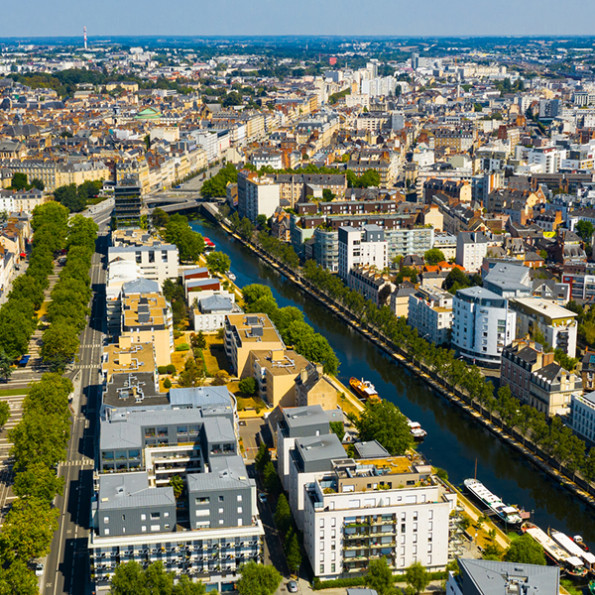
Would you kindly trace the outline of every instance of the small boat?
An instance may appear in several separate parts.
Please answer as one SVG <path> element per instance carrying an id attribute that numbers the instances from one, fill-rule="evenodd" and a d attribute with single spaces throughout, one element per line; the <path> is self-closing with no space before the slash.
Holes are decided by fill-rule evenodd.
<path id="1" fill-rule="evenodd" d="M 228 279 L 235 283 L 236 280 L 236 275 L 230 271 L 228 271 L 227 275 Z"/>
<path id="2" fill-rule="evenodd" d="M 204 251 L 206 252 L 210 252 L 214 251 L 216 247 L 214 243 L 207 237 L 204 237 L 204 246 L 205 244 Z"/>
<path id="3" fill-rule="evenodd" d="M 546 556 L 554 565 L 558 565 L 569 577 L 576 578 L 585 578 L 587 571 L 582 559 L 571 554 L 544 531 L 540 528 L 530 523 L 526 523 L 522 528 L 523 532 L 527 533 L 538 543 L 542 546 Z"/>
<path id="4" fill-rule="evenodd" d="M 585 544 L 582 536 L 580 535 L 576 535 L 570 538 L 581 548 L 585 551 L 587 552 L 589 551 L 589 547 Z"/>
<path id="5" fill-rule="evenodd" d="M 495 495 L 491 492 L 479 481 L 473 478 L 464 479 L 464 484 L 467 490 L 480 502 L 484 505 L 499 518 L 508 525 L 521 525 L 522 519 L 519 511 L 516 507 L 507 505 L 503 502 L 501 498 Z"/>
<path id="6" fill-rule="evenodd" d="M 350 386 L 356 394 L 362 401 L 375 400 L 379 400 L 380 398 L 373 384 L 366 380 L 362 379 L 360 380 L 354 377 L 351 377 L 349 383 Z"/>
<path id="7" fill-rule="evenodd" d="M 422 441 L 427 435 L 427 432 L 420 426 L 419 422 L 413 421 L 407 418 L 407 421 L 410 428 L 410 431 L 414 439 L 418 441 Z"/>

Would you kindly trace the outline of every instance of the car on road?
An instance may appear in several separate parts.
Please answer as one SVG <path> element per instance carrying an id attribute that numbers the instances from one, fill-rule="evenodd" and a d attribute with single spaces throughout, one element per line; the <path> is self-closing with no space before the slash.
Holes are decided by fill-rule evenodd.
<path id="1" fill-rule="evenodd" d="M 263 504 L 267 503 L 267 495 L 264 493 L 259 493 L 258 496 L 258 500 Z"/>
<path id="2" fill-rule="evenodd" d="M 298 591 L 298 585 L 296 581 L 294 580 L 290 580 L 287 584 L 287 589 L 289 593 L 297 593 Z"/>

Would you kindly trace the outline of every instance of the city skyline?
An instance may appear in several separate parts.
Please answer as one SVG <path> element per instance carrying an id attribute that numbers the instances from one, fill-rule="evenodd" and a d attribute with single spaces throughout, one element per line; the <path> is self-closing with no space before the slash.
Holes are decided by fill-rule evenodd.
<path id="1" fill-rule="evenodd" d="M 362 15 L 361 3 L 350 0 L 328 0 L 321 4 L 310 0 L 291 6 L 272 0 L 260 0 L 248 4 L 235 0 L 228 0 L 216 5 L 186 0 L 179 2 L 176 10 L 164 12 L 158 3 L 151 1 L 138 5 L 134 3 L 123 4 L 110 0 L 104 3 L 102 13 L 70 0 L 59 2 L 60 19 L 56 19 L 56 6 L 35 0 L 25 5 L 11 5 L 5 12 L 5 18 L 0 25 L 0 38 L 69 36 L 82 36 L 83 26 L 87 25 L 89 36 L 160 35 L 206 36 L 269 35 L 438 36 L 568 36 L 592 34 L 590 23 L 595 14 L 595 6 L 572 0 L 563 5 L 552 1 L 525 0 L 520 3 L 509 0 L 503 0 L 496 10 L 485 1 L 456 0 L 447 4 L 434 0 L 425 3 L 422 10 L 400 0 L 382 0 L 376 4 L 374 12 Z"/>

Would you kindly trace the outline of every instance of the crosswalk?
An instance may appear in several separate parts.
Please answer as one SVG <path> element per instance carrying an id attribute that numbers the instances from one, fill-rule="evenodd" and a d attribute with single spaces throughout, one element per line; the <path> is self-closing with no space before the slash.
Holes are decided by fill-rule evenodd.
<path id="1" fill-rule="evenodd" d="M 71 460 L 60 462 L 57 467 L 73 467 L 90 468 L 94 468 L 94 460 L 86 457 L 79 460 Z"/>

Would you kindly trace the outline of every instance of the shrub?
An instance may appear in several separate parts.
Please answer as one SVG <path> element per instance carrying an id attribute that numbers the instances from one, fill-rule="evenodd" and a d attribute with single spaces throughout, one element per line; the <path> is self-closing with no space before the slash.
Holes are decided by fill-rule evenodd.
<path id="1" fill-rule="evenodd" d="M 169 373 L 168 370 L 168 366 L 158 366 L 158 368 L 157 369 L 159 374 L 162 375 Z"/>
<path id="2" fill-rule="evenodd" d="M 188 351 L 190 348 L 189 344 L 187 343 L 180 343 L 175 347 L 175 351 Z"/>
<path id="3" fill-rule="evenodd" d="M 169 389 L 171 388 L 172 384 L 171 380 L 168 378 L 166 378 L 163 383 L 164 388 Z"/>
<path id="4" fill-rule="evenodd" d="M 176 373 L 176 369 L 175 365 L 171 364 L 170 364 L 166 367 L 167 369 L 167 373 L 172 375 Z"/>

